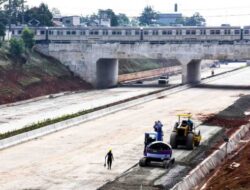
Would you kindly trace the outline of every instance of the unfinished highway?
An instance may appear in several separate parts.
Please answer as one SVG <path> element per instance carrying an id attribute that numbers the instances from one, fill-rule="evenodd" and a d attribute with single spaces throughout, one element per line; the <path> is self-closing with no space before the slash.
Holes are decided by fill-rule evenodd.
<path id="1" fill-rule="evenodd" d="M 250 82 L 250 68 L 246 68 L 220 77 L 210 82 L 207 88 L 192 88 L 150 102 L 108 115 L 50 135 L 0 151 L 0 189 L 12 190 L 37 189 L 44 189 L 48 190 L 57 189 L 96 189 L 105 183 L 112 180 L 137 163 L 142 156 L 144 133 L 148 131 L 152 131 L 152 126 L 155 120 L 161 120 L 164 125 L 164 141 L 168 142 L 171 130 L 176 119 L 176 114 L 186 112 L 192 113 L 195 121 L 199 123 L 199 114 L 205 115 L 219 112 L 233 103 L 243 94 L 250 94 L 250 88 L 245 88 L 237 89 L 237 86 L 249 86 Z M 105 154 L 112 147 L 115 159 L 112 171 L 110 171 L 103 167 Z M 203 135 L 203 141 L 211 137 L 220 128 L 204 126 L 200 128 Z M 180 160 L 191 152 L 183 150 L 176 150 L 175 155 L 177 160 Z M 227 90 L 216 88 L 217 85 L 222 86 L 227 85 Z M 153 172 L 147 175 L 148 178 L 153 177 Z"/>
<path id="2" fill-rule="evenodd" d="M 45 97 L 41 97 L 36 99 L 9 104 L 0 106 L 0 133 L 4 133 L 22 128 L 26 126 L 39 121 L 43 121 L 47 119 L 51 119 L 65 115 L 79 112 L 79 111 L 91 109 L 133 97 L 152 92 L 163 88 L 157 84 L 157 80 L 153 81 L 145 82 L 146 85 L 153 83 L 154 87 L 146 88 L 139 87 L 137 88 L 127 88 L 125 87 L 100 90 L 96 90 L 80 92 L 76 93 L 69 93 L 53 95 Z M 223 65 L 222 64 L 221 68 L 214 68 L 216 74 L 234 69 L 244 65 L 244 63 L 233 63 L 235 64 Z M 181 75 L 170 76 L 170 85 L 175 85 L 181 83 Z M 205 69 L 202 73 L 203 78 L 207 77 L 211 75 L 211 69 Z"/>

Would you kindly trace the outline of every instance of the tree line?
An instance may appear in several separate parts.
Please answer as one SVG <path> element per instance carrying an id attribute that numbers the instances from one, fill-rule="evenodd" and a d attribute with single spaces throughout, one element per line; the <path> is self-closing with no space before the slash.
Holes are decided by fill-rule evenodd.
<path id="1" fill-rule="evenodd" d="M 5 32 L 7 27 L 13 24 L 16 25 L 23 24 L 27 24 L 33 19 L 39 21 L 39 25 L 42 26 L 51 26 L 53 25 L 52 20 L 53 16 L 51 12 L 46 4 L 42 3 L 37 7 L 34 7 L 30 8 L 26 5 L 26 1 L 22 0 L 0 0 L 0 36 L 2 39 L 5 35 Z"/>
<path id="2" fill-rule="evenodd" d="M 4 39 L 6 28 L 12 24 L 18 25 L 19 24 L 28 24 L 32 20 L 38 21 L 40 26 L 53 26 L 52 20 L 53 16 L 60 15 L 60 11 L 55 8 L 50 10 L 47 4 L 42 3 L 38 6 L 33 7 L 29 8 L 26 4 L 26 0 L 0 0 L 0 41 Z M 91 15 L 81 17 L 80 20 L 82 23 L 86 23 L 98 21 L 105 15 L 106 18 L 110 19 L 111 23 L 110 22 L 111 26 L 148 26 L 156 24 L 156 20 L 158 19 L 158 13 L 150 6 L 146 6 L 143 10 L 139 17 L 133 19 L 129 19 L 127 15 L 122 13 L 116 14 L 112 9 L 98 10 L 98 12 Z M 198 13 L 196 13 L 190 17 L 182 17 L 176 20 L 175 24 L 180 24 L 186 26 L 200 26 L 205 24 L 205 18 Z"/>
<path id="3" fill-rule="evenodd" d="M 99 10 L 97 14 L 93 14 L 88 16 L 82 17 L 81 16 L 81 21 L 84 22 L 88 22 L 95 21 L 101 19 L 103 15 L 107 15 L 107 16 L 111 21 L 111 26 L 148 26 L 152 25 L 157 24 L 156 20 L 158 19 L 158 12 L 154 10 L 152 6 L 146 6 L 139 17 L 131 20 L 128 18 L 126 14 L 115 14 L 112 9 L 103 10 Z M 205 25 L 206 21 L 204 17 L 198 13 L 194 13 L 193 16 L 189 17 L 182 17 L 176 20 L 176 22 L 172 24 L 180 24 L 184 26 L 200 26 Z"/>

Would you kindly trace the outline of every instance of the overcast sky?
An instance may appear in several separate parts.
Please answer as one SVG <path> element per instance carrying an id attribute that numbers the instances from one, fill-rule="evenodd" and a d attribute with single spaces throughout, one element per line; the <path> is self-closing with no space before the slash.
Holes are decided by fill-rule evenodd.
<path id="1" fill-rule="evenodd" d="M 237 26 L 241 26 L 250 25 L 250 0 L 164 0 L 100 0 L 27 0 L 27 3 L 31 6 L 38 6 L 42 2 L 48 4 L 50 9 L 57 8 L 61 11 L 62 15 L 88 15 L 96 12 L 100 9 L 106 9 L 110 8 L 116 13 L 124 13 L 130 16 L 139 16 L 145 6 L 148 5 L 153 6 L 154 10 L 158 11 L 162 13 L 172 13 L 174 10 L 174 4 L 177 3 L 179 8 L 179 12 L 186 16 L 191 16 L 195 11 L 200 13 L 206 18 L 208 26 L 209 25 L 217 26 L 223 24 L 229 24 Z"/>

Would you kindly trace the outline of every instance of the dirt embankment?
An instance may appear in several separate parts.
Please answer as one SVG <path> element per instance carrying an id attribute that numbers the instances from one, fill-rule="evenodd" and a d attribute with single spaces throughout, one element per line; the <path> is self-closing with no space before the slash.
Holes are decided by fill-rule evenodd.
<path id="1" fill-rule="evenodd" d="M 250 133 L 249 133 L 241 144 L 241 146 L 244 148 L 239 151 L 235 152 L 232 157 L 231 157 L 219 168 L 213 173 L 215 173 L 210 179 L 204 186 L 201 190 L 249 190 L 250 188 L 250 140 L 249 142 L 250 137 Z"/>
<path id="2" fill-rule="evenodd" d="M 202 120 L 205 125 L 219 126 L 224 127 L 226 132 L 229 136 L 242 125 L 249 123 L 250 115 L 250 95 L 246 95 L 240 94 L 239 96 L 240 98 L 233 104 L 224 110 L 215 115 L 203 115 L 201 114 L 198 116 L 200 120 Z"/>
<path id="3" fill-rule="evenodd" d="M 122 59 L 120 60 L 119 61 L 119 75 L 133 73 L 138 72 L 151 70 L 163 68 L 177 66 L 181 65 L 180 64 L 177 60 L 173 59 L 167 59 L 169 60 L 161 59 Z"/>
<path id="4" fill-rule="evenodd" d="M 200 187 L 196 189 L 209 190 L 250 190 L 250 131 L 241 143 L 241 146 L 233 154 L 229 156 L 227 161 L 225 163 L 210 174 L 210 179 L 206 179 L 209 181 L 204 182 L 204 188 Z M 250 95 L 240 95 L 240 98 L 232 105 L 227 108 L 216 115 L 206 117 L 202 116 L 205 121 L 203 122 L 209 125 L 215 125 L 224 127 L 226 136 L 229 137 L 241 126 L 250 122 Z M 211 150 L 206 152 L 206 155 L 209 155 L 214 150 L 218 148 L 224 142 L 221 138 L 211 149 Z"/>
<path id="5" fill-rule="evenodd" d="M 79 78 L 74 76 L 72 72 L 66 67 L 56 60 L 52 58 L 43 56 L 38 53 L 33 51 L 26 53 L 21 58 L 17 59 L 12 58 L 6 51 L 0 50 L 0 104 L 4 104 L 36 97 L 66 91 L 73 91 L 89 89 L 92 86 Z"/>

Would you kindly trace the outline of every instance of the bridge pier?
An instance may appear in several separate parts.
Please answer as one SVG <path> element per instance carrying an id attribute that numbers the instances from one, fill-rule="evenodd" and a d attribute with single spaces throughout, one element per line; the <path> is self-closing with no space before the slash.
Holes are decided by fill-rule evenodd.
<path id="1" fill-rule="evenodd" d="M 96 44 L 86 43 L 72 43 L 67 44 L 59 44 L 55 43 L 45 44 L 39 44 L 36 46 L 39 51 L 49 56 L 51 56 L 61 61 L 61 63 L 69 67 L 72 72 L 97 88 L 108 88 L 117 85 L 118 77 L 118 59 L 143 59 L 147 58 L 154 59 L 175 59 L 179 60 L 183 68 L 182 71 L 182 83 L 199 83 L 201 79 L 201 59 L 220 59 L 222 58 L 230 60 L 250 60 L 250 44 L 229 44 L 219 45 L 214 43 L 208 44 L 151 44 L 147 42 L 143 43 L 128 44 L 110 43 L 101 44 L 97 43 Z"/>
<path id="2" fill-rule="evenodd" d="M 190 60 L 188 64 L 183 64 L 182 67 L 182 82 L 183 84 L 190 83 L 199 83 L 201 80 L 201 60 L 197 59 Z"/>
<path id="3" fill-rule="evenodd" d="M 116 86 L 118 82 L 118 59 L 99 59 L 96 64 L 96 83 L 95 87 L 100 89 L 101 88 L 107 88 Z"/>

